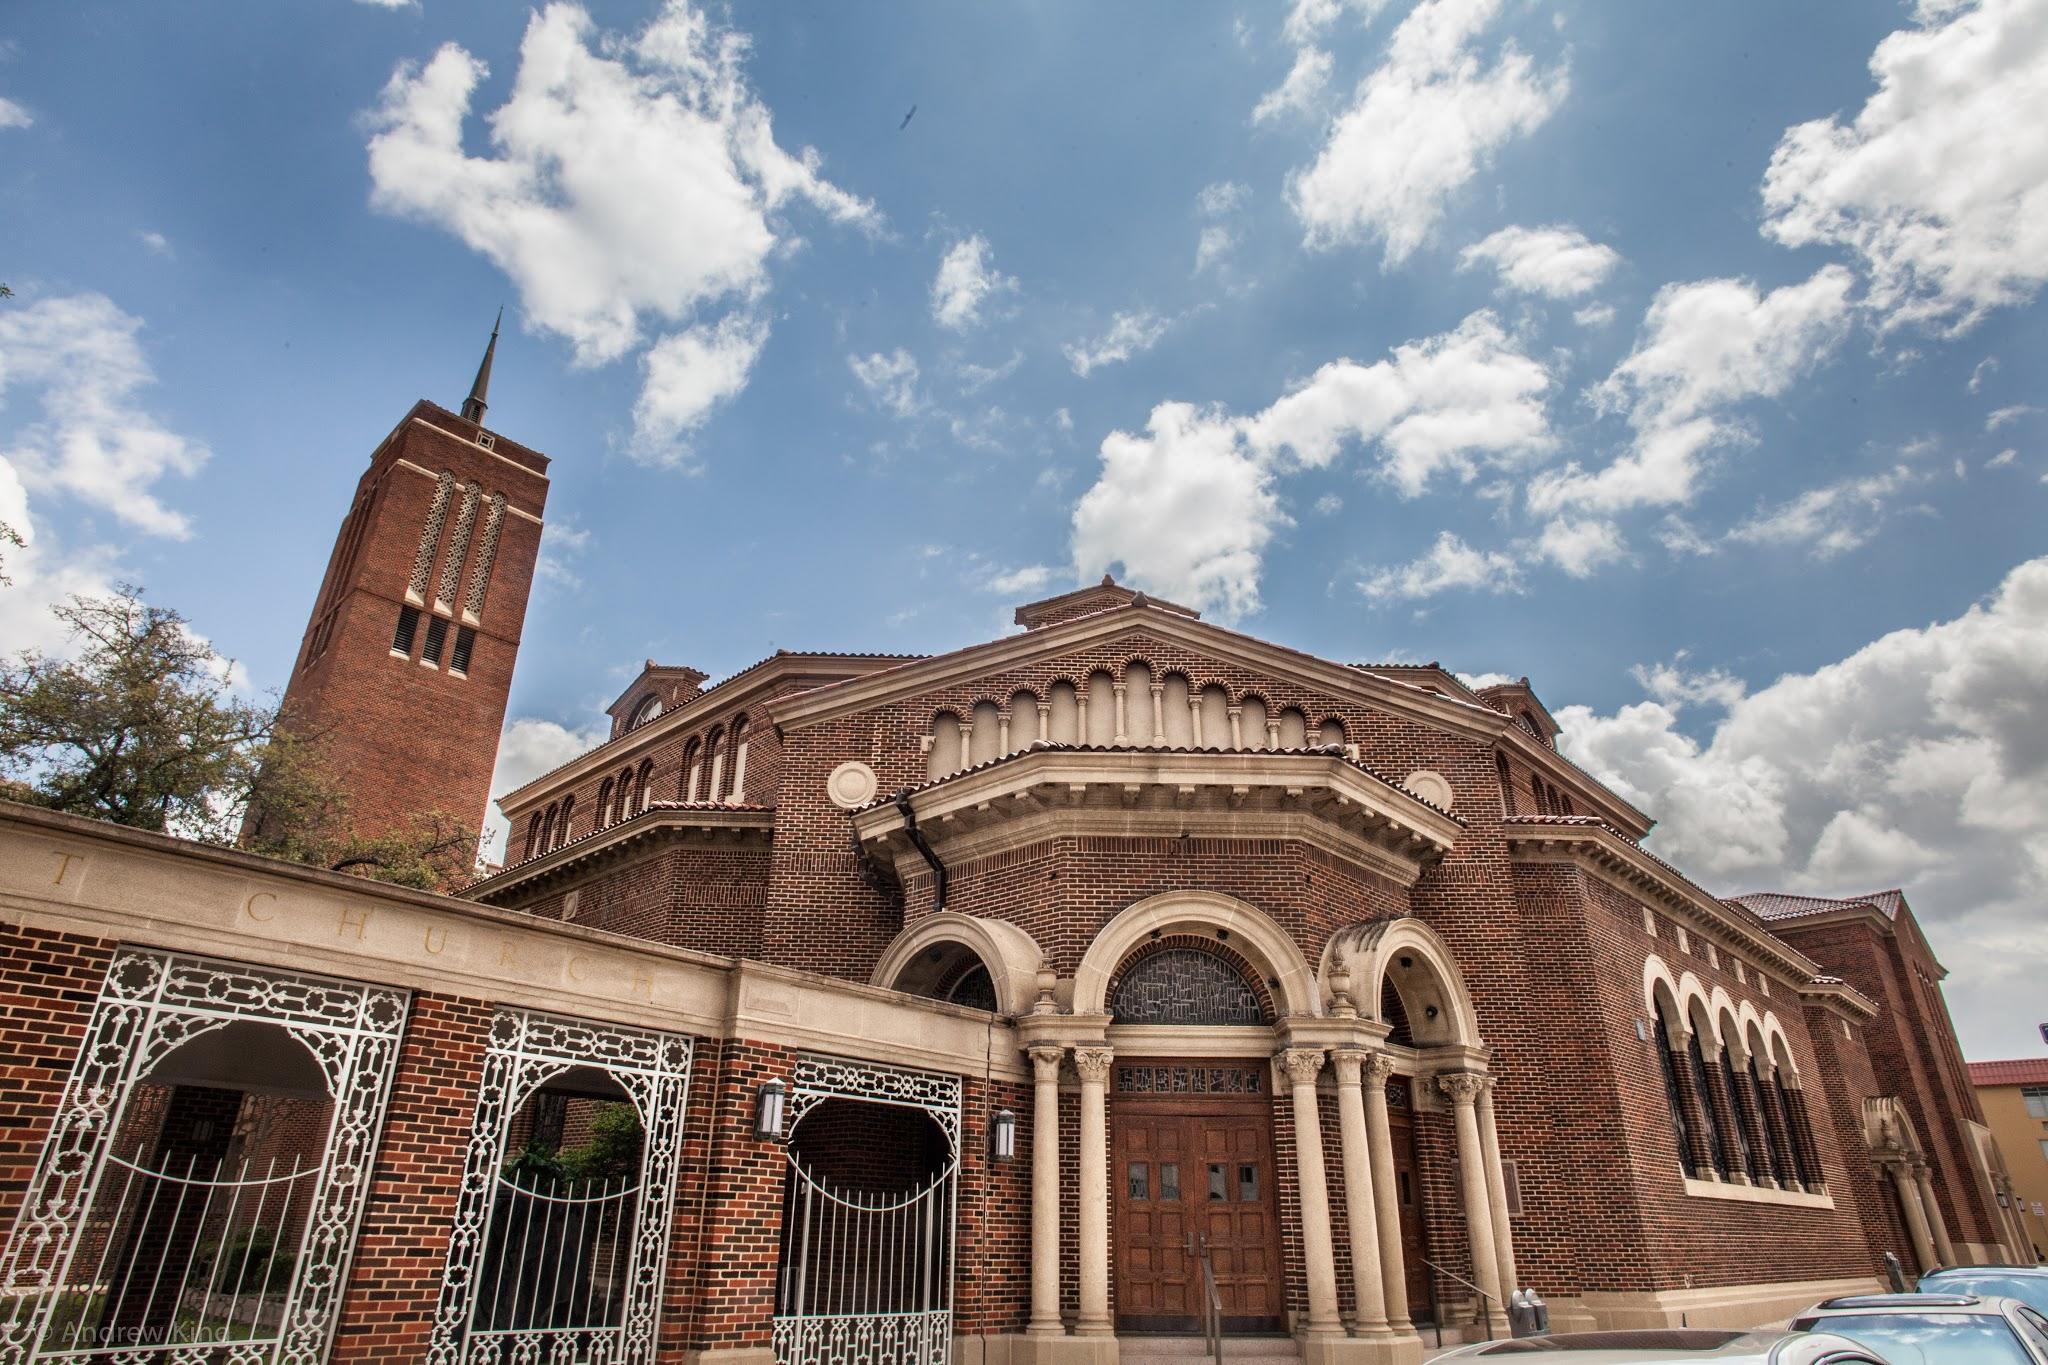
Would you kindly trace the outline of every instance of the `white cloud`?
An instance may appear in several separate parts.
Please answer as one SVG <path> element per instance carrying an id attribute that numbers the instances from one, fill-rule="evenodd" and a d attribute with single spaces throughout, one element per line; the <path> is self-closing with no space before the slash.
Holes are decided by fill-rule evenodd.
<path id="1" fill-rule="evenodd" d="M 1541 125 L 1560 104 L 1569 86 L 1564 66 L 1538 72 L 1527 55 L 1506 43 L 1491 66 L 1483 65 L 1472 45 L 1498 14 L 1502 0 L 1421 0 L 1393 32 L 1385 62 L 1360 84 L 1350 107 L 1336 119 L 1314 164 L 1290 177 L 1289 196 L 1311 247 L 1379 240 L 1387 266 L 1397 265 L 1421 245 L 1442 217 L 1448 197 L 1480 173 L 1503 145 Z"/>
<path id="2" fill-rule="evenodd" d="M 1967 384 L 1968 391 L 1973 394 L 1979 392 L 1984 382 L 1998 370 L 2000 362 L 1996 356 L 1988 356 L 1974 367 Z"/>
<path id="3" fill-rule="evenodd" d="M 174 258 L 174 251 L 164 234 L 151 230 L 137 231 L 137 238 L 151 254 L 165 258 Z"/>
<path id="4" fill-rule="evenodd" d="M 1371 448 L 1381 474 L 1407 497 L 1421 493 L 1439 472 L 1470 480 L 1482 466 L 1517 466 L 1553 448 L 1541 397 L 1551 381 L 1543 367 L 1517 349 L 1490 313 L 1480 311 L 1450 332 L 1397 347 L 1390 358 L 1365 365 L 1346 359 L 1323 366 L 1307 382 L 1250 418 L 1174 401 L 1154 406 L 1145 436 L 1115 431 L 1102 443 L 1102 474 L 1075 510 L 1073 542 L 1078 576 L 1085 582 L 1116 562 L 1150 591 L 1233 618 L 1257 610 L 1262 549 L 1286 519 L 1273 483 L 1285 467 L 1327 467 L 1353 440 Z"/>
<path id="5" fill-rule="evenodd" d="M 634 410 L 634 428 L 630 449 L 640 459 L 659 464 L 688 464 L 687 436 L 707 421 L 713 410 L 742 392 L 770 332 L 766 318 L 735 312 L 713 325 L 700 325 L 660 338 L 643 356 L 644 384 Z"/>
<path id="6" fill-rule="evenodd" d="M 1988 415 L 1985 424 L 1985 431 L 1991 432 L 2027 416 L 2040 412 L 2042 410 L 2034 405 L 2018 404 L 1997 409 Z"/>
<path id="7" fill-rule="evenodd" d="M 1285 449 L 1306 466 L 1327 466 L 1350 438 L 1376 443 L 1381 473 L 1405 497 L 1420 495 L 1440 472 L 1470 481 L 1483 465 L 1514 467 L 1546 454 L 1555 446 L 1542 402 L 1551 380 L 1543 366 L 1522 352 L 1489 311 L 1471 314 L 1453 331 L 1395 348 L 1390 358 L 1365 365 L 1346 359 L 1322 366 L 1307 382 L 1249 421 L 1247 431 L 1252 447 L 1263 454 Z"/>
<path id="8" fill-rule="evenodd" d="M 0 454 L 29 490 L 61 492 L 107 511 L 141 532 L 180 539 L 190 536 L 189 519 L 160 502 L 152 489 L 163 477 L 194 475 L 209 457 L 204 445 L 170 431 L 137 400 L 156 379 L 137 339 L 143 323 L 98 293 L 44 299 L 0 311 L 0 398 L 15 390 L 33 393 L 41 416 L 11 429 L 0 444 Z"/>
<path id="9" fill-rule="evenodd" d="M 0 129 L 26 128 L 33 125 L 34 119 L 25 107 L 14 101 L 0 97 Z"/>
<path id="10" fill-rule="evenodd" d="M 1258 610 L 1259 556 L 1278 526 L 1284 523 L 1269 465 L 1244 449 L 1236 422 L 1221 411 L 1171 401 L 1154 406 L 1144 436 L 1114 431 L 1101 443 L 1102 473 L 1075 506 L 1073 547 L 1077 576 L 1084 582 L 1121 563 L 1124 576 L 1163 596 L 1233 620 Z"/>
<path id="11" fill-rule="evenodd" d="M 1555 564 L 1571 577 L 1588 578 L 1600 567 L 1627 558 L 1627 550 L 1619 529 L 1612 522 L 1595 518 L 1575 520 L 1557 516 L 1546 524 L 1537 538 L 1536 548 L 1543 558 Z"/>
<path id="12" fill-rule="evenodd" d="M 1427 598 L 1454 588 L 1502 593 L 1520 591 L 1520 572 L 1515 560 L 1502 552 L 1476 550 L 1450 531 L 1442 531 L 1429 552 L 1407 564 L 1380 570 L 1358 583 L 1362 593 L 1372 601 Z"/>
<path id="13" fill-rule="evenodd" d="M 1690 703 L 1705 703 L 1726 709 L 1740 702 L 1747 693 L 1746 683 L 1722 669 L 1695 670 L 1684 666 L 1690 652 L 1681 650 L 1671 661 L 1652 665 L 1635 665 L 1630 672 L 1643 689 L 1659 701 L 1675 707 Z"/>
<path id="14" fill-rule="evenodd" d="M 509 825 L 496 804 L 496 798 L 580 757 L 608 739 L 609 729 L 601 724 L 576 731 L 553 721 L 532 717 L 521 717 L 509 722 L 502 735 L 491 785 L 493 800 L 485 823 L 483 856 L 495 862 L 504 859 Z"/>
<path id="15" fill-rule="evenodd" d="M 1231 228 L 1217 223 L 1203 227 L 1199 235 L 1194 270 L 1197 275 L 1227 258 L 1236 245 L 1236 236 Z"/>
<path id="16" fill-rule="evenodd" d="M 864 357 L 848 356 L 850 368 L 867 393 L 871 401 L 903 418 L 913 417 L 923 409 L 924 403 L 916 392 L 920 371 L 915 358 L 906 350 L 899 348 L 887 355 L 877 352 Z"/>
<path id="17" fill-rule="evenodd" d="M 1017 280 L 994 270 L 990 245 L 979 233 L 953 244 L 943 256 L 931 292 L 932 315 L 939 324 L 955 331 L 964 331 L 981 321 L 981 308 L 994 296 L 1017 289 Z"/>
<path id="18" fill-rule="evenodd" d="M 1198 209 L 1202 216 L 1213 218 L 1225 216 L 1238 210 L 1248 201 L 1251 191 L 1242 183 L 1230 181 L 1219 181 L 1205 186 L 1197 196 Z"/>
<path id="19" fill-rule="evenodd" d="M 989 592 L 1001 594 L 1032 593 L 1043 590 L 1054 578 L 1055 569 L 1044 565 L 1028 565 L 1011 570 L 996 573 L 987 580 L 985 587 Z"/>
<path id="20" fill-rule="evenodd" d="M 1714 554 L 1716 547 L 1684 519 L 1675 513 L 1665 515 L 1656 532 L 1657 539 L 1673 555 L 1704 556 Z"/>
<path id="21" fill-rule="evenodd" d="M 536 567 L 536 577 L 569 589 L 582 587 L 582 580 L 573 567 L 573 561 L 579 557 L 591 539 L 591 533 L 564 519 L 552 518 L 544 524 Z"/>
<path id="22" fill-rule="evenodd" d="M 954 368 L 961 381 L 961 388 L 967 392 L 975 392 L 991 383 L 1006 378 L 1021 366 L 1024 356 L 1022 350 L 1013 350 L 1011 357 L 1000 365 L 988 366 L 963 361 Z"/>
<path id="23" fill-rule="evenodd" d="M 1847 329 L 1853 278 L 1842 266 L 1825 266 L 1806 281 L 1761 294 L 1748 280 L 1718 279 L 1665 286 L 1651 303 L 1633 351 L 1591 395 L 1604 411 L 1624 413 L 1635 434 L 1629 451 L 1595 474 L 1575 464 L 1538 479 L 1530 489 L 1530 506 L 1546 514 L 1572 505 L 1610 512 L 1636 506 L 1685 504 L 1691 499 L 1709 451 L 1745 437 L 1745 429 L 1724 410 L 1751 398 L 1780 396 L 1833 348 Z"/>
<path id="24" fill-rule="evenodd" d="M 417 7 L 419 0 L 357 0 L 357 3 L 371 7 L 392 10 L 404 9 Z"/>
<path id="25" fill-rule="evenodd" d="M 2005 467 L 2014 463 L 2017 458 L 2017 451 L 2011 447 L 2003 450 L 1986 460 L 1984 467 L 1988 469 Z"/>
<path id="26" fill-rule="evenodd" d="M 1311 45 L 1297 49 L 1294 61 L 1282 83 L 1259 100 L 1252 113 L 1252 121 L 1257 124 L 1287 113 L 1306 115 L 1313 111 L 1332 73 L 1334 61 L 1329 53 Z"/>
<path id="27" fill-rule="evenodd" d="M 1370 22 L 1386 4 L 1388 0 L 1295 0 L 1283 25 L 1283 37 L 1290 43 L 1299 44 L 1311 41 L 1320 35 L 1346 10 L 1356 13 L 1362 22 Z"/>
<path id="28" fill-rule="evenodd" d="M 728 374 L 747 323 L 728 327 L 732 316 L 749 315 L 768 286 L 768 262 L 792 244 L 780 213 L 800 200 L 835 221 L 874 231 L 881 221 L 873 206 L 824 181 L 810 149 L 792 155 L 774 141 L 770 114 L 745 81 L 746 38 L 717 28 L 686 0 L 670 0 L 636 36 L 598 32 L 583 7 L 552 3 L 529 20 L 509 99 L 487 116 L 489 155 L 471 156 L 464 149 L 465 127 L 486 66 L 458 45 L 444 44 L 424 66 L 400 65 L 367 118 L 373 207 L 444 229 L 504 270 L 518 290 L 527 322 L 568 339 L 580 365 L 612 362 L 643 345 L 645 324 L 677 324 L 665 363 L 646 365 L 650 381 L 674 380 L 679 336 L 718 352 Z M 642 397 L 657 427 L 675 408 L 674 391 Z M 711 380 L 683 385 L 702 393 Z"/>
<path id="29" fill-rule="evenodd" d="M 1123 362 L 1156 346 L 1173 324 L 1173 320 L 1144 310 L 1129 313 L 1121 312 L 1114 314 L 1109 327 L 1100 337 L 1068 344 L 1062 348 L 1075 374 L 1083 378 L 1102 366 Z"/>
<path id="30" fill-rule="evenodd" d="M 1581 296 L 1598 287 L 1621 262 L 1620 254 L 1610 247 L 1590 241 L 1576 228 L 1559 225 L 1537 228 L 1514 226 L 1503 228 L 1461 252 L 1460 268 L 1466 270 L 1488 264 L 1497 271 L 1501 286 L 1506 290 L 1558 299 Z"/>
<path id="31" fill-rule="evenodd" d="M 1333 515 L 1342 510 L 1343 506 L 1343 498 L 1333 493 L 1320 496 L 1314 504 L 1314 511 L 1321 515 Z"/>
<path id="32" fill-rule="evenodd" d="M 1913 321 L 1961 332 L 1993 308 L 2025 302 L 2048 280 L 2048 120 L 2037 116 L 2048 81 L 2048 17 L 2034 0 L 1921 0 L 1915 16 L 1919 26 L 1892 33 L 1878 45 L 1869 63 L 1877 88 L 1851 122 L 1825 117 L 1786 130 L 1763 181 L 1766 234 L 1787 246 L 1836 245 L 1856 252 L 1871 277 L 1869 302 L 1893 324 Z"/>
<path id="33" fill-rule="evenodd" d="M 1729 532 L 1729 540 L 1753 544 L 1805 546 L 1815 558 L 1829 559 L 1862 545 L 1876 535 L 1896 494 L 1921 480 L 1902 464 L 1884 473 L 1847 479 L 1807 491 L 1777 507 L 1759 513 Z"/>
<path id="34" fill-rule="evenodd" d="M 1576 310 L 1573 314 L 1573 321 L 1583 327 L 1600 327 L 1611 323 L 1617 314 L 1615 308 L 1608 304 L 1590 304 Z"/>
<path id="35" fill-rule="evenodd" d="M 1954 971 L 1949 994 L 1968 1052 L 1992 1055 L 2032 1044 L 2040 981 L 2048 969 L 2048 940 L 2040 932 L 2040 909 L 2048 893 L 2048 638 L 2048 558 L 2018 566 L 1989 600 L 1950 620 L 1888 634 L 1837 662 L 1780 679 L 1727 705 L 1727 713 L 1701 742 L 1684 733 L 1673 701 L 1646 701 L 1603 716 L 1578 705 L 1559 709 L 1567 752 L 1622 795 L 1662 818 L 1650 846 L 1723 892 L 1768 888 L 1841 895 L 1902 882 L 1940 957 Z"/>
<path id="36" fill-rule="evenodd" d="M 1059 407 L 1054 414 L 1055 425 L 1063 432 L 1070 433 L 1074 430 L 1074 421 L 1068 407 Z"/>

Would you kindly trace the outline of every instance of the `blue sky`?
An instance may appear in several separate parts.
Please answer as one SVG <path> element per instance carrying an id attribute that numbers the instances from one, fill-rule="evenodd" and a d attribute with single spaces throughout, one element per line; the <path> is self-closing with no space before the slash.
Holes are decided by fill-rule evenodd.
<path id="1" fill-rule="evenodd" d="M 937 651 L 1000 633 L 1016 603 L 1115 571 L 1257 634 L 1343 659 L 1439 659 L 1470 674 L 1527 674 L 1566 723 L 1569 752 L 1666 821 L 1652 843 L 1717 891 L 1907 888 L 1946 962 L 1965 1044 L 1976 1055 L 2039 1053 L 2048 894 L 2048 416 L 2040 411 L 2048 264 L 2048 6 L 2007 0 L 1760 7 L 1312 0 L 1286 5 L 786 6 L 327 4 L 17 6 L 0 36 L 0 428 L 0 515 L 31 536 L 0 599 L 0 635 L 42 643 L 47 600 L 127 576 L 182 610 L 264 689 L 282 683 L 347 495 L 376 441 L 419 395 L 457 402 L 498 304 L 507 306 L 490 421 L 555 458 L 549 537 L 500 767 L 507 782 L 566 758 L 644 657 L 731 673 L 777 647 Z"/>

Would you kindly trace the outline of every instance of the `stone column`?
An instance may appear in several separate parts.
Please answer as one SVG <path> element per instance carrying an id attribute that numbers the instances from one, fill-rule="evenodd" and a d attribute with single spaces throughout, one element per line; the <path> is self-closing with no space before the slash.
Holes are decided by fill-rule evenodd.
<path id="1" fill-rule="evenodd" d="M 1933 1187 L 1930 1165 L 1924 1162 L 1915 1164 L 1914 1174 L 1936 1251 L 1943 1266 L 1952 1266 L 1958 1263 Z"/>
<path id="2" fill-rule="evenodd" d="M 1151 743 L 1156 745 L 1166 743 L 1166 734 L 1164 720 L 1163 697 L 1164 687 L 1162 682 L 1153 682 L 1150 687 L 1152 713 L 1152 734 Z"/>
<path id="3" fill-rule="evenodd" d="M 1918 1185 L 1905 1162 L 1894 1162 L 1889 1169 L 1906 1223 L 1919 1270 L 1924 1273 L 1936 1268 L 1937 1260 L 1927 1220 L 1921 1203 Z"/>
<path id="4" fill-rule="evenodd" d="M 1026 1333 L 1035 1336 L 1058 1336 L 1065 1332 L 1060 1317 L 1060 1157 L 1058 1080 L 1063 1049 L 1055 1044 L 1030 1048 L 1034 1074 L 1034 1101 L 1032 1143 L 1032 1228 L 1031 1311 Z"/>
<path id="5" fill-rule="evenodd" d="M 1229 705 L 1227 711 L 1230 727 L 1230 749 L 1237 750 L 1243 748 L 1242 725 L 1242 707 L 1237 705 Z"/>
<path id="6" fill-rule="evenodd" d="M 1294 1136 L 1308 1302 L 1306 1329 L 1308 1335 L 1340 1335 L 1343 1330 L 1338 1316 L 1334 1253 L 1315 1079 L 1325 1060 L 1320 1049 L 1290 1048 L 1281 1055 L 1290 1084 L 1293 1103 Z"/>
<path id="7" fill-rule="evenodd" d="M 1487 1181 L 1492 1228 L 1503 1296 L 1512 1294 L 1519 1287 L 1504 1172 L 1500 1156 L 1493 1101 L 1496 1080 L 1489 1075 L 1475 1102 L 1476 1114 Z"/>
<path id="8" fill-rule="evenodd" d="M 1398 1187 L 1394 1168 L 1386 1087 L 1395 1067 L 1392 1058 L 1382 1052 L 1367 1055 L 1361 1070 L 1361 1086 L 1374 1191 L 1380 1267 L 1389 1327 L 1393 1332 L 1412 1334 L 1413 1328 L 1406 1295 L 1405 1256 L 1400 1224 Z"/>
<path id="9" fill-rule="evenodd" d="M 1076 1046 L 1073 1056 L 1080 1083 L 1077 1238 L 1079 1305 L 1076 1335 L 1113 1335 L 1109 1304 L 1108 1185 L 1107 1176 L 1106 1088 L 1113 1057 L 1112 1049 L 1105 1046 Z"/>
<path id="10" fill-rule="evenodd" d="M 1369 1137 L 1360 1077 L 1367 1057 L 1358 1049 L 1344 1048 L 1332 1053 L 1336 1075 L 1349 1241 L 1356 1312 L 1356 1330 L 1362 1335 L 1383 1336 L 1389 1333 L 1379 1247 L 1379 1234 Z"/>
<path id="11" fill-rule="evenodd" d="M 1115 681 L 1112 685 L 1115 705 L 1115 726 L 1113 742 L 1119 746 L 1128 742 L 1128 728 L 1127 683 Z"/>
<path id="12" fill-rule="evenodd" d="M 1453 1102 L 1464 1211 L 1468 1229 L 1474 1281 L 1487 1298 L 1482 1308 L 1499 1332 L 1505 1333 L 1506 1322 L 1487 1186 L 1483 1151 L 1475 1109 L 1476 1098 L 1484 1087 L 1485 1078 L 1471 1073 L 1454 1073 L 1437 1077 L 1438 1088 Z"/>
<path id="13" fill-rule="evenodd" d="M 1191 729 L 1194 746 L 1200 748 L 1211 742 L 1205 740 L 1203 728 L 1202 711 L 1199 695 L 1191 692 L 1189 702 Z"/>

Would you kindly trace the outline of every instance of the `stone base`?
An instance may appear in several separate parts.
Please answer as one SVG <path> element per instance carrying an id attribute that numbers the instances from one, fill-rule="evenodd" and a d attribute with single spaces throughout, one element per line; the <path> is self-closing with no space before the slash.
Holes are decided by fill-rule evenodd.
<path id="1" fill-rule="evenodd" d="M 1744 1330 L 1780 1323 L 1823 1299 L 1845 1295 L 1883 1292 L 1883 1286 L 1874 1277 L 1826 1280 L 1771 1282 L 1677 1290 L 1632 1292 L 1591 1292 L 1579 1297 L 1560 1297 L 1549 1301 L 1552 1331 L 1623 1330 L 1685 1326 Z"/>
<path id="2" fill-rule="evenodd" d="M 1424 1351 L 1422 1340 L 1413 1334 L 1353 1337 L 1332 1337 L 1312 1336 L 1300 1338 L 1302 1365 L 1420 1365 Z"/>
<path id="3" fill-rule="evenodd" d="M 953 1355 L 954 1365 L 1119 1365 L 1119 1341 L 1113 1336 L 1025 1335 L 955 1337 Z"/>
<path id="4" fill-rule="evenodd" d="M 684 1365 L 776 1365 L 773 1347 L 722 1348 L 684 1351 L 678 1357 Z"/>

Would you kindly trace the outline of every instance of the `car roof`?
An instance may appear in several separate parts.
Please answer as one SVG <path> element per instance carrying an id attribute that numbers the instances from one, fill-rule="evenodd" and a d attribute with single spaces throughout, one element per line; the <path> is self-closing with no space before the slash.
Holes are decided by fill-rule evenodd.
<path id="1" fill-rule="evenodd" d="M 2048 1266 L 2039 1264 L 1999 1263 L 1948 1266 L 1929 1271 L 1920 1278 L 1924 1281 L 1930 1278 L 1963 1275 L 1993 1274 L 1998 1275 L 2027 1275 L 2048 1277 Z"/>
<path id="2" fill-rule="evenodd" d="M 1868 1350 L 1831 1334 L 1790 1338 L 1778 1331 L 1741 1331 L 1686 1328 L 1658 1328 L 1550 1334 L 1468 1345 L 1439 1359 L 1477 1359 L 1535 1363 L 1549 1359 L 1567 1365 L 1693 1365 L 1703 1362 L 1732 1365 L 1742 1362 L 1764 1365 L 1773 1359 L 1772 1348 L 1780 1342 L 1796 1340 L 1827 1344 L 1838 1350 Z"/>
<path id="3" fill-rule="evenodd" d="M 1825 1300 L 1799 1317 L 1803 1317 L 1816 1312 L 1927 1311 L 1962 1311 L 1977 1310 L 1980 1305 L 1996 1305 L 1996 1297 L 1965 1294 L 1901 1293 L 1846 1296 Z M 1991 1307 L 1984 1311 L 1998 1312 L 1999 1308 Z"/>

